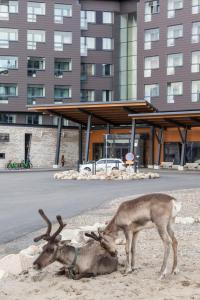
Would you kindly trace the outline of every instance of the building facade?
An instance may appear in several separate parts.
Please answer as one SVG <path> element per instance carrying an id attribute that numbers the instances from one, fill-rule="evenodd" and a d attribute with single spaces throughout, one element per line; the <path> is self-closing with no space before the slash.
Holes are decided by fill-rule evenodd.
<path id="1" fill-rule="evenodd" d="M 35 157 L 39 164 L 33 162 L 35 166 L 47 166 L 45 155 L 42 160 L 39 157 L 44 147 L 43 140 L 45 130 L 55 132 L 58 119 L 57 115 L 42 115 L 27 111 L 27 105 L 90 101 L 99 102 L 122 101 L 134 101 L 145 99 L 150 102 L 161 111 L 168 111 L 200 109 L 200 78 L 199 74 L 200 56 L 200 2 L 196 0 L 157 0 L 153 1 L 137 0 L 122 1 L 118 0 L 60 0 L 10 1 L 0 1 L 0 164 L 1 168 L 10 160 L 26 160 L 28 155 Z M 172 132 L 172 142 L 167 131 L 162 156 L 163 160 L 179 160 L 180 142 L 179 135 Z M 91 138 L 91 148 L 93 152 L 90 159 L 100 158 L 103 154 L 104 136 L 99 132 L 95 131 Z M 200 132 L 196 128 L 195 133 L 191 131 L 189 148 L 192 153 L 192 162 L 200 158 Z M 12 137 L 14 132 L 19 133 L 22 146 L 16 159 L 12 154 Z M 64 120 L 65 132 L 69 131 L 67 142 L 71 143 L 70 132 L 75 130 L 70 120 Z M 150 135 L 145 131 L 143 136 L 142 149 L 143 154 L 148 148 L 148 139 Z M 55 162 L 52 154 L 47 165 L 51 165 Z M 145 165 L 153 163 L 147 157 Z M 5 134 L 10 135 L 9 141 L 5 141 Z M 50 148 L 55 152 L 53 139 Z M 123 134 L 128 134 L 130 130 L 123 129 Z M 78 160 L 78 149 L 77 156 L 72 158 L 73 161 Z M 38 140 L 34 139 L 35 135 L 42 137 Z M 65 153 L 70 164 L 71 157 Z M 35 143 L 39 143 L 37 147 L 33 149 Z M 126 145 L 124 152 L 128 150 Z"/>

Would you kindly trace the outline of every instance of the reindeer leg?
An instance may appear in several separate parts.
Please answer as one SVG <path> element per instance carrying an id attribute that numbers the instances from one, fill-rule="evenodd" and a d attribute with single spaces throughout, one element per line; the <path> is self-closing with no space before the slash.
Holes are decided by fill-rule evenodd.
<path id="1" fill-rule="evenodd" d="M 132 271 L 136 270 L 135 269 L 134 266 L 135 268 L 135 256 L 136 242 L 138 234 L 138 232 L 134 232 L 136 233 L 133 233 L 132 247 L 131 249 L 132 253 L 131 264 Z"/>
<path id="2" fill-rule="evenodd" d="M 163 263 L 160 272 L 160 279 L 164 278 L 166 276 L 167 272 L 167 263 L 169 256 L 170 252 L 170 248 L 171 240 L 169 234 L 168 234 L 166 226 L 162 224 L 161 226 L 157 225 L 158 231 L 161 238 L 163 242 L 164 246 L 164 254 Z"/>
<path id="3" fill-rule="evenodd" d="M 126 271 L 125 271 L 127 274 L 131 272 L 132 272 L 131 264 L 132 254 L 132 245 L 133 233 L 130 229 L 126 231 L 125 230 L 126 241 L 126 245 L 125 247 L 127 259 L 126 267 Z"/>
<path id="4" fill-rule="evenodd" d="M 178 243 L 171 226 L 171 221 L 170 221 L 167 227 L 168 234 L 169 234 L 172 240 L 172 245 L 174 257 L 173 262 L 172 272 L 170 273 L 175 274 L 179 273 L 178 272 L 177 263 L 177 251 Z"/>

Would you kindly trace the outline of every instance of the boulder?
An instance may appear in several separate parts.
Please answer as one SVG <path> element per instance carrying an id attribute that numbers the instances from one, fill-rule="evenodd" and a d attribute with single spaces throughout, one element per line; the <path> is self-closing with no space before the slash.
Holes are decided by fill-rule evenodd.
<path id="1" fill-rule="evenodd" d="M 8 274 L 5 270 L 1 270 L 0 268 L 0 280 L 1 280 L 7 277 L 8 275 Z"/>
<path id="2" fill-rule="evenodd" d="M 32 268 L 33 263 L 36 258 L 40 253 L 41 251 L 41 247 L 33 245 L 31 245 L 31 246 L 21 251 L 20 251 L 19 255 L 21 264 L 22 271 L 25 271 L 31 268 Z"/>
<path id="3" fill-rule="evenodd" d="M 20 274 L 23 271 L 21 263 L 20 256 L 19 254 L 11 254 L 6 256 L 0 260 L 0 270 L 2 270 L 8 273 L 16 275 Z"/>

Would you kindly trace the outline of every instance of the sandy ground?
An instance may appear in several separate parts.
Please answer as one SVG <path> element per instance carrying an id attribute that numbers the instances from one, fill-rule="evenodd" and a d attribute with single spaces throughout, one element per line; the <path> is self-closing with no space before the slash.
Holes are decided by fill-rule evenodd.
<path id="1" fill-rule="evenodd" d="M 166 280 L 158 281 L 158 272 L 161 265 L 163 253 L 163 248 L 162 243 L 157 233 L 154 229 L 141 232 L 138 240 L 136 256 L 136 267 L 139 267 L 135 272 L 128 275 L 123 274 L 125 258 L 124 246 L 119 246 L 119 259 L 120 265 L 118 271 L 109 275 L 75 281 L 63 277 L 59 277 L 54 274 L 60 265 L 54 264 L 48 267 L 39 273 L 32 270 L 29 273 L 18 276 L 10 276 L 6 279 L 0 281 L 0 300 L 58 300 L 71 299 L 75 300 L 126 299 L 160 300 L 189 299 L 200 300 L 200 224 L 188 225 L 175 224 L 175 230 L 179 243 L 179 265 L 180 273 L 177 275 L 170 275 Z M 112 216 L 119 204 L 123 199 L 118 199 L 111 202 L 102 208 L 77 217 L 67 221 L 70 229 L 78 225 L 91 224 L 108 220 Z M 183 205 L 180 216 L 191 216 L 195 217 L 200 216 L 200 189 L 195 189 L 168 193 L 173 195 L 178 199 L 182 201 Z M 171 266 L 170 260 L 169 271 Z"/>

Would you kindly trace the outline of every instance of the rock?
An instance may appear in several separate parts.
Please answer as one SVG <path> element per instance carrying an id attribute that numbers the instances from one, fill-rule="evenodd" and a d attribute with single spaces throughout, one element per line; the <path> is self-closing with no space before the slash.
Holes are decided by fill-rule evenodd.
<path id="1" fill-rule="evenodd" d="M 198 223 L 198 218 L 188 217 L 177 217 L 176 216 L 175 223 L 180 224 L 191 224 Z"/>
<path id="2" fill-rule="evenodd" d="M 8 274 L 5 270 L 1 270 L 0 268 L 0 280 L 1 280 L 7 277 L 8 275 Z"/>
<path id="3" fill-rule="evenodd" d="M 54 174 L 54 178 L 60 180 L 111 180 L 130 180 L 147 179 L 151 179 L 158 178 L 160 177 L 158 173 L 151 173 L 153 172 L 145 173 L 135 173 L 133 168 L 128 168 L 124 171 L 116 170 L 108 170 L 107 175 L 104 171 L 99 171 L 94 175 L 89 171 L 83 171 L 79 172 L 72 170 L 61 172 Z"/>
<path id="4" fill-rule="evenodd" d="M 83 233 L 84 232 L 79 229 L 65 229 L 61 232 L 61 236 L 62 240 L 70 241 L 72 243 L 82 243 L 84 240 Z"/>
<path id="5" fill-rule="evenodd" d="M 31 268 L 32 268 L 33 263 L 36 258 L 40 253 L 41 252 L 41 248 L 37 246 L 33 245 L 31 245 L 31 246 L 21 251 L 20 251 L 19 255 L 22 269 L 22 271 L 26 271 Z"/>
<path id="6" fill-rule="evenodd" d="M 11 254 L 6 256 L 0 260 L 0 270 L 2 270 L 8 273 L 16 275 L 20 274 L 23 271 L 21 263 L 20 256 L 19 254 Z"/>

